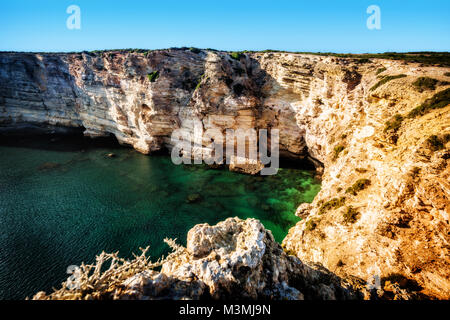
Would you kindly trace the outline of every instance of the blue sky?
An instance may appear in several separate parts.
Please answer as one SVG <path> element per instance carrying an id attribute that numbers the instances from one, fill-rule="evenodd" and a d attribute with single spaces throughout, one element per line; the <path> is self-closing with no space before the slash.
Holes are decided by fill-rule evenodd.
<path id="1" fill-rule="evenodd" d="M 397 0 L 348 0 L 310 0 L 306 1 L 268 0 L 215 1 L 138 0 L 131 1 L 105 0 L 42 0 L 38 1 L 24 0 L 0 1 L 0 51 L 73 51 L 120 48 L 140 48 L 151 49 L 186 46 L 232 50 L 255 50 L 274 49 L 294 51 L 333 52 L 351 52 L 355 53 L 395 51 L 450 51 L 450 0 L 407 1 Z M 81 8 L 81 30 L 69 30 L 66 26 L 66 21 L 69 16 L 66 12 L 67 6 L 75 4 Z M 366 26 L 366 21 L 369 16 L 366 12 L 367 7 L 374 4 L 381 8 L 381 30 L 369 30 Z"/>

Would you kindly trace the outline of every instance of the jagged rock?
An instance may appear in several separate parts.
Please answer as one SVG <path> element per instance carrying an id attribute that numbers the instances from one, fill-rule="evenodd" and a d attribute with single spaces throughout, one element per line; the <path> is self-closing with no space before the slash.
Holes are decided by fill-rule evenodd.
<path id="1" fill-rule="evenodd" d="M 302 263 L 297 257 L 285 253 L 269 231 L 256 219 L 242 220 L 238 218 L 229 218 L 213 226 L 202 224 L 194 226 L 188 233 L 186 250 L 183 254 L 163 264 L 161 272 L 149 271 L 134 276 L 124 283 L 125 288 L 117 298 L 126 299 L 158 299 L 162 298 L 181 299 L 196 299 L 210 297 L 214 299 L 328 299 L 362 299 L 364 295 L 362 291 L 355 288 L 323 268 Z"/>

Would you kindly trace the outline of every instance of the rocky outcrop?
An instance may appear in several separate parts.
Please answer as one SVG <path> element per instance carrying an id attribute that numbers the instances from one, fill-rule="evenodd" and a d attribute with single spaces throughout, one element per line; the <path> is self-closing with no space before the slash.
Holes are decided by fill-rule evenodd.
<path id="1" fill-rule="evenodd" d="M 176 129 L 180 129 L 181 137 L 194 143 L 193 156 L 212 151 L 211 140 L 200 140 L 194 129 L 216 129 L 222 132 L 227 129 L 275 128 L 280 130 L 280 152 L 282 156 L 297 158 L 308 156 L 319 165 L 323 165 L 322 188 L 312 204 L 302 206 L 297 213 L 305 218 L 291 229 L 283 243 L 284 249 L 302 260 L 321 264 L 343 278 L 356 276 L 369 281 L 380 277 L 382 286 L 397 279 L 402 286 L 415 289 L 431 297 L 450 298 L 449 219 L 450 208 L 449 161 L 449 69 L 391 60 L 373 59 L 369 61 L 339 57 L 284 53 L 248 53 L 239 55 L 212 51 L 193 52 L 179 49 L 154 51 L 146 53 L 120 52 L 57 54 L 0 53 L 0 122 L 3 130 L 33 125 L 40 126 L 81 127 L 88 136 L 115 135 L 121 143 L 128 144 L 145 153 L 174 147 L 169 135 Z M 261 167 L 259 163 L 247 165 L 230 165 L 234 170 L 257 172 Z"/>
<path id="2" fill-rule="evenodd" d="M 148 270 L 133 275 L 122 282 L 100 292 L 92 289 L 59 291 L 48 296 L 42 292 L 37 294 L 33 299 L 63 299 L 68 297 L 106 299 L 225 299 L 229 300 L 256 299 L 281 299 L 285 300 L 322 299 L 330 300 L 361 299 L 370 293 L 362 286 L 357 287 L 339 278 L 323 268 L 303 263 L 296 257 L 285 253 L 273 237 L 270 231 L 266 230 L 260 222 L 254 219 L 242 220 L 238 218 L 229 218 L 213 226 L 206 224 L 197 225 L 189 231 L 186 248 L 177 249 L 180 253 L 164 262 L 160 272 Z"/>

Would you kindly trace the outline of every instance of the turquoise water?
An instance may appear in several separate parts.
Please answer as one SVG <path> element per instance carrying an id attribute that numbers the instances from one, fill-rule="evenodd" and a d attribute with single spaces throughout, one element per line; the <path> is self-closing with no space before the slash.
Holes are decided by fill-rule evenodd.
<path id="1" fill-rule="evenodd" d="M 300 202 L 310 202 L 319 190 L 320 182 L 314 178 L 314 170 L 280 169 L 278 175 L 265 177 L 244 175 L 222 170 L 212 170 L 200 165 L 184 166 L 173 165 L 169 156 L 144 156 L 130 149 L 113 145 L 100 145 L 78 139 L 37 137 L 3 140 L 0 144 L 0 299 L 22 299 L 41 290 L 50 291 L 66 279 L 66 266 L 92 262 L 95 256 L 103 250 L 110 252 L 117 250 L 122 257 L 131 257 L 132 252 L 139 252 L 139 247 L 151 246 L 150 252 L 154 259 L 167 252 L 167 247 L 162 241 L 165 237 L 177 238 L 179 243 L 185 244 L 187 231 L 196 224 L 205 222 L 213 224 L 232 216 L 257 218 L 272 232 L 276 240 L 281 242 L 288 230 L 299 220 L 293 213 Z M 115 158 L 106 157 L 106 153 L 115 153 Z"/>

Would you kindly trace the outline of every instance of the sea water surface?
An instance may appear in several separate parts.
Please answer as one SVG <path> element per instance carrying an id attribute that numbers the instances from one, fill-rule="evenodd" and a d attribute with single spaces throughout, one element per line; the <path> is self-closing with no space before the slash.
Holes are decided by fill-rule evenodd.
<path id="1" fill-rule="evenodd" d="M 118 251 L 120 256 L 130 258 L 133 252 L 140 253 L 139 248 L 150 245 L 150 254 L 155 261 L 159 256 L 168 252 L 168 246 L 162 242 L 164 238 L 177 238 L 180 244 L 185 244 L 187 231 L 198 223 L 214 224 L 229 217 L 257 218 L 272 232 L 276 240 L 281 242 L 290 228 L 299 220 L 294 214 L 297 206 L 303 202 L 311 202 L 320 188 L 320 181 L 314 178 L 314 169 L 283 168 L 274 176 L 250 176 L 222 170 L 210 169 L 202 165 L 174 165 L 169 156 L 145 156 L 131 149 L 112 144 L 96 143 L 85 139 L 61 137 L 38 136 L 34 137 L 10 137 L 0 139 L 0 299 L 22 299 L 42 290 L 49 292 L 67 278 L 66 270 L 69 265 L 78 265 L 82 262 L 91 263 L 102 250 L 109 252 Z M 115 157 L 108 157 L 107 153 L 114 153 Z"/>

